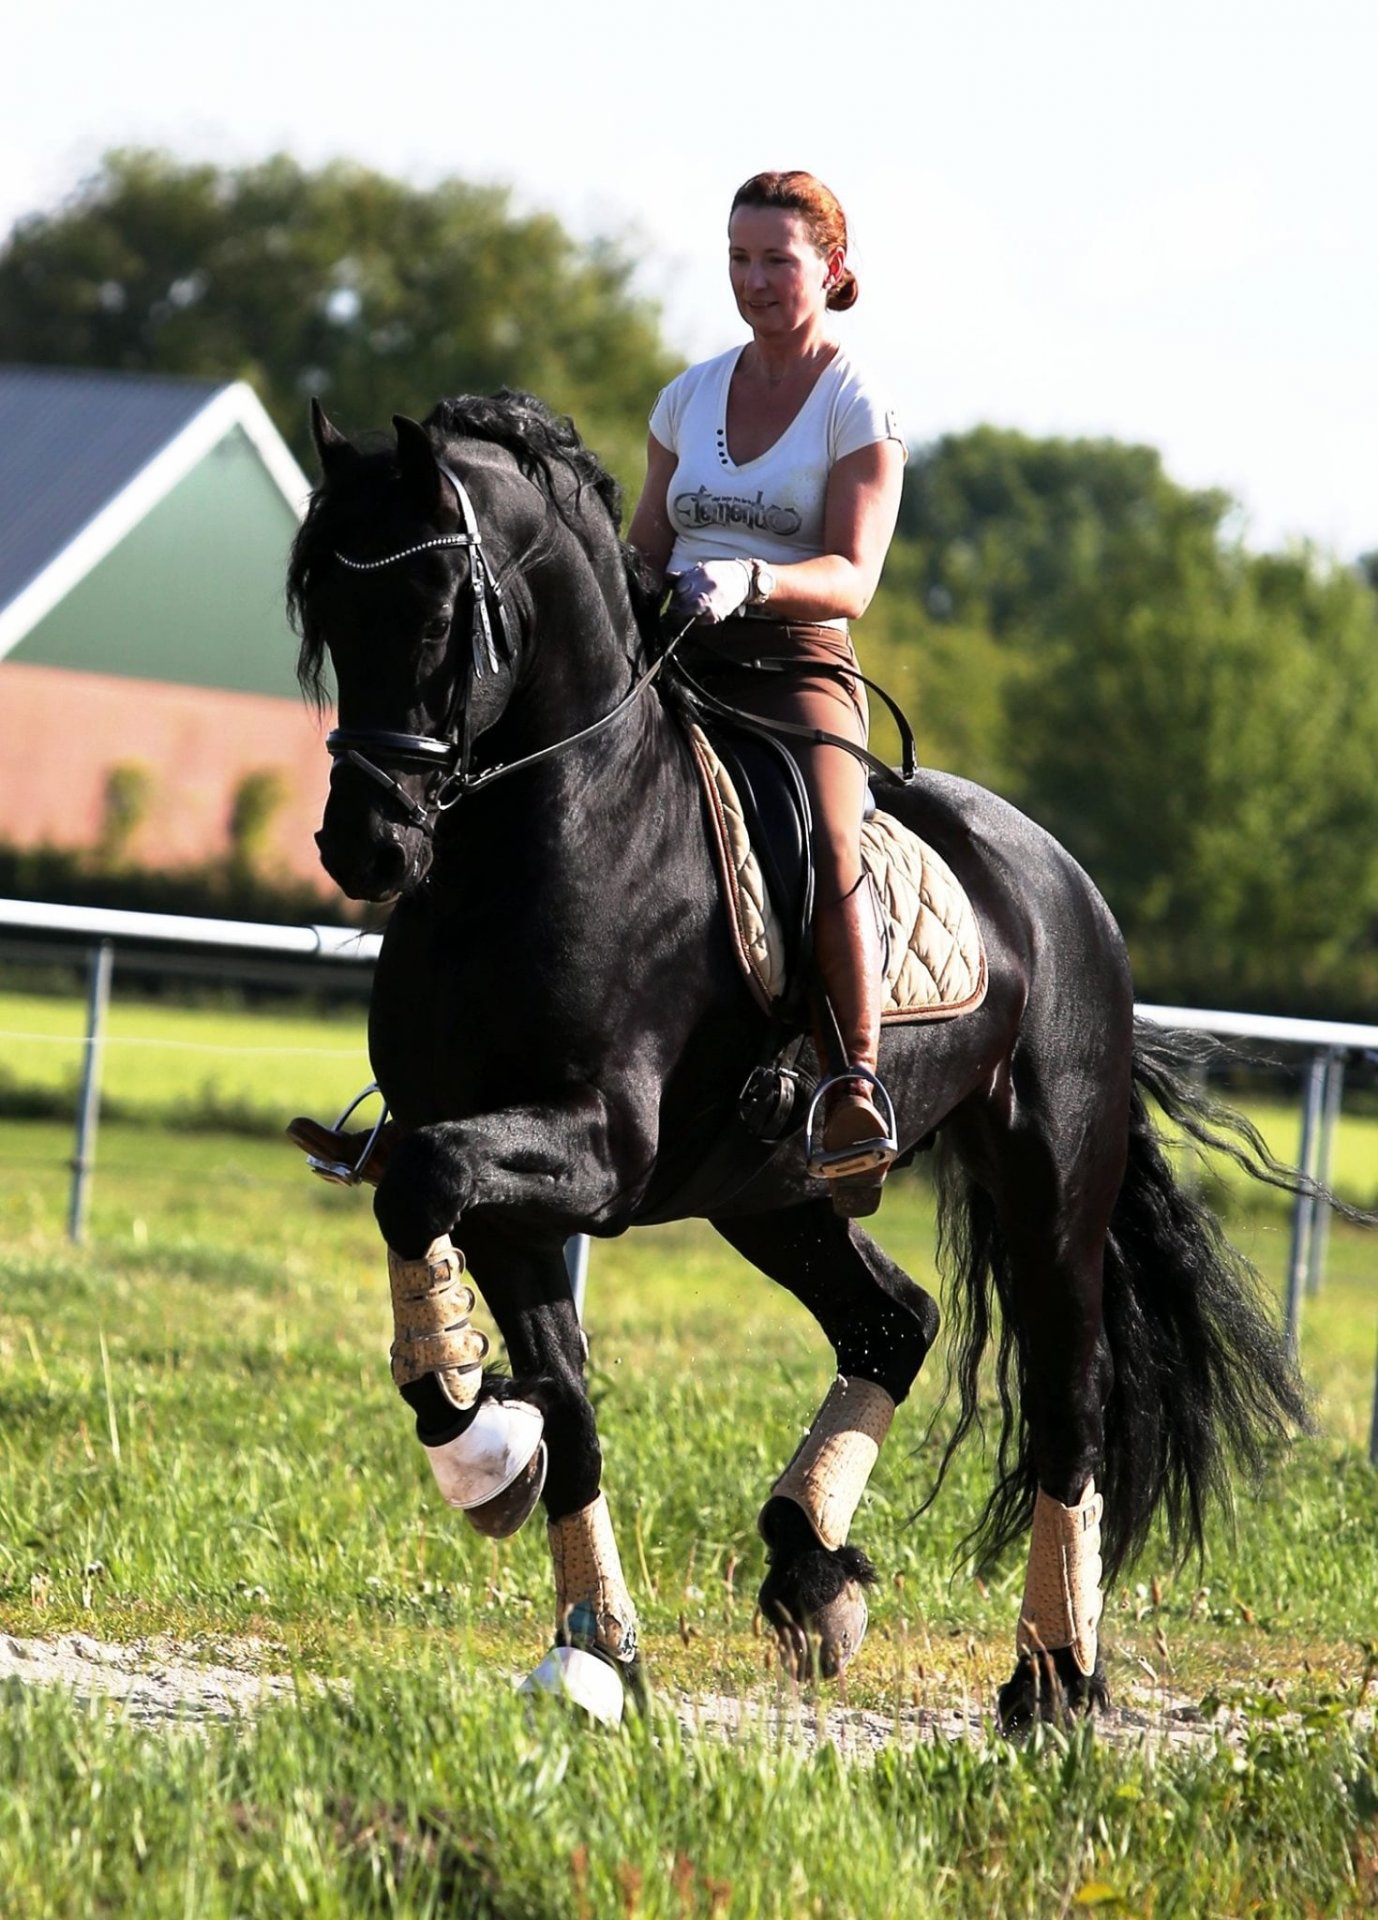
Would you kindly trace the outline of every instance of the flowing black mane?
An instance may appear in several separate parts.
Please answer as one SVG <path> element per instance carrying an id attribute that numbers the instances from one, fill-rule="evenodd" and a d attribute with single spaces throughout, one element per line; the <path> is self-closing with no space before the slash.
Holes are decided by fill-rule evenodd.
<path id="1" fill-rule="evenodd" d="M 571 418 L 557 414 L 539 398 L 519 390 L 504 389 L 492 396 L 461 396 L 439 401 L 423 423 L 429 430 L 437 429 L 448 438 L 485 440 L 503 447 L 515 458 L 521 471 L 553 501 L 558 502 L 557 469 L 563 469 L 576 483 L 575 512 L 577 516 L 585 487 L 592 490 L 603 506 L 615 533 L 620 528 L 621 490 L 615 478 L 583 442 Z M 577 519 L 571 517 L 568 523 L 578 531 Z"/>
<path id="2" fill-rule="evenodd" d="M 601 544 L 603 530 L 584 513 L 584 494 L 592 493 L 620 550 L 633 611 L 644 639 L 655 641 L 657 595 L 638 556 L 620 538 L 621 489 L 614 476 L 583 441 L 570 417 L 559 415 L 534 394 L 504 388 L 492 396 L 461 396 L 440 400 L 422 422 L 445 453 L 450 443 L 479 440 L 496 445 L 511 453 L 521 473 L 543 493 L 552 508 L 591 554 Z M 324 702 L 325 645 L 310 616 L 310 594 L 322 564 L 334 564 L 334 554 L 351 532 L 376 514 L 401 476 L 393 437 L 373 432 L 353 442 L 358 457 L 345 484 L 321 484 L 314 491 L 290 553 L 285 599 L 291 624 L 302 640 L 296 671 L 304 693 L 318 706 Z M 572 494 L 559 483 L 562 475 L 574 483 Z M 532 557 L 524 553 L 506 571 Z"/>

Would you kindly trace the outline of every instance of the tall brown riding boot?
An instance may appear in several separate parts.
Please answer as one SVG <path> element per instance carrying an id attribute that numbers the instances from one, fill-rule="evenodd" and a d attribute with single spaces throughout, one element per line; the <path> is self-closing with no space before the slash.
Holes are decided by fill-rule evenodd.
<path id="1" fill-rule="evenodd" d="M 831 1181 L 836 1210 L 853 1217 L 875 1211 L 885 1174 L 897 1152 L 892 1108 L 876 1074 L 882 998 L 882 948 L 872 884 L 865 874 L 849 895 L 815 908 L 813 927 L 815 961 L 841 1036 L 847 1067 L 860 1072 L 839 1072 L 819 1085 L 823 1115 L 821 1129 L 811 1130 L 808 1146 L 810 1171 Z M 820 1065 L 828 1072 L 829 1048 L 819 1044 Z"/>

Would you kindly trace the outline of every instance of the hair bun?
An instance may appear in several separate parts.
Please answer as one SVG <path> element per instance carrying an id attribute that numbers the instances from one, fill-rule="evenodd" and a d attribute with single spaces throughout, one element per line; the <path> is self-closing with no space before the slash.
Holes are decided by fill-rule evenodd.
<path id="1" fill-rule="evenodd" d="M 857 299 L 859 290 L 856 275 L 848 268 L 844 267 L 827 297 L 826 306 L 830 311 L 846 311 L 854 305 Z"/>

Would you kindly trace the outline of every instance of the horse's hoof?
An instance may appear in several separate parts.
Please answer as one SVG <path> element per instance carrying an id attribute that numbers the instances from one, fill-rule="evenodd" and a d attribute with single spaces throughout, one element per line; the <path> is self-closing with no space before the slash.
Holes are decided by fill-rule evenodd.
<path id="1" fill-rule="evenodd" d="M 534 1511 L 543 1490 L 547 1474 L 548 1458 L 546 1443 L 543 1438 L 532 1459 L 510 1486 L 487 1502 L 465 1510 L 466 1520 L 483 1536 L 498 1539 L 507 1538 L 517 1533 Z"/>
<path id="2" fill-rule="evenodd" d="M 561 1698 L 579 1707 L 601 1724 L 616 1726 L 621 1724 L 626 1691 L 623 1680 L 612 1662 L 584 1649 L 570 1646 L 557 1646 L 552 1648 L 518 1690 L 526 1694 L 541 1693 Z"/>
<path id="3" fill-rule="evenodd" d="M 1062 1725 L 1110 1708 L 1110 1700 L 1102 1662 L 1098 1658 L 1094 1672 L 1088 1676 L 1081 1672 L 1069 1647 L 1035 1655 L 1021 1654 L 1011 1679 L 1000 1688 L 997 1700 L 997 1725 L 1006 1736 L 1023 1733 L 1037 1723 Z"/>
<path id="4" fill-rule="evenodd" d="M 831 1552 L 817 1547 L 770 1567 L 757 1599 L 761 1614 L 775 1632 L 782 1663 L 796 1680 L 837 1678 L 860 1648 L 869 1618 L 864 1589 L 877 1578 L 868 1558 L 857 1548 L 846 1546 Z"/>
<path id="5" fill-rule="evenodd" d="M 837 1678 L 862 1646 L 868 1622 L 868 1609 L 863 1588 L 850 1579 L 835 1600 L 814 1613 L 808 1623 L 810 1632 L 817 1637 L 818 1673 L 825 1679 Z"/>
<path id="6" fill-rule="evenodd" d="M 540 1409 L 522 1399 L 493 1397 L 482 1399 L 461 1433 L 439 1445 L 426 1445 L 425 1450 L 438 1485 L 448 1504 L 461 1510 L 481 1534 L 501 1539 L 515 1533 L 531 1514 L 544 1487 L 547 1467 L 547 1451 L 543 1436 L 544 1419 Z"/>
<path id="7" fill-rule="evenodd" d="M 838 1678 L 858 1650 L 865 1636 L 869 1612 L 862 1587 L 849 1579 L 836 1597 L 799 1622 L 780 1616 L 773 1622 L 782 1663 L 795 1681 Z"/>

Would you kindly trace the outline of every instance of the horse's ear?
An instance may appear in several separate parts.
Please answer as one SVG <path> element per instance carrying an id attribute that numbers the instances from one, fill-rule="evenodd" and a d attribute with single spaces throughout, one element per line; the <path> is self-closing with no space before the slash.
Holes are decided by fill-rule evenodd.
<path id="1" fill-rule="evenodd" d="M 425 518 L 434 519 L 448 511 L 453 513 L 455 505 L 452 491 L 444 479 L 426 429 L 408 416 L 393 415 L 393 423 L 397 438 L 397 451 L 400 474 L 416 506 Z"/>
<path id="2" fill-rule="evenodd" d="M 328 418 L 317 397 L 313 396 L 310 403 L 311 430 L 323 474 L 327 479 L 357 458 L 357 451 L 349 440 L 335 428 Z"/>

